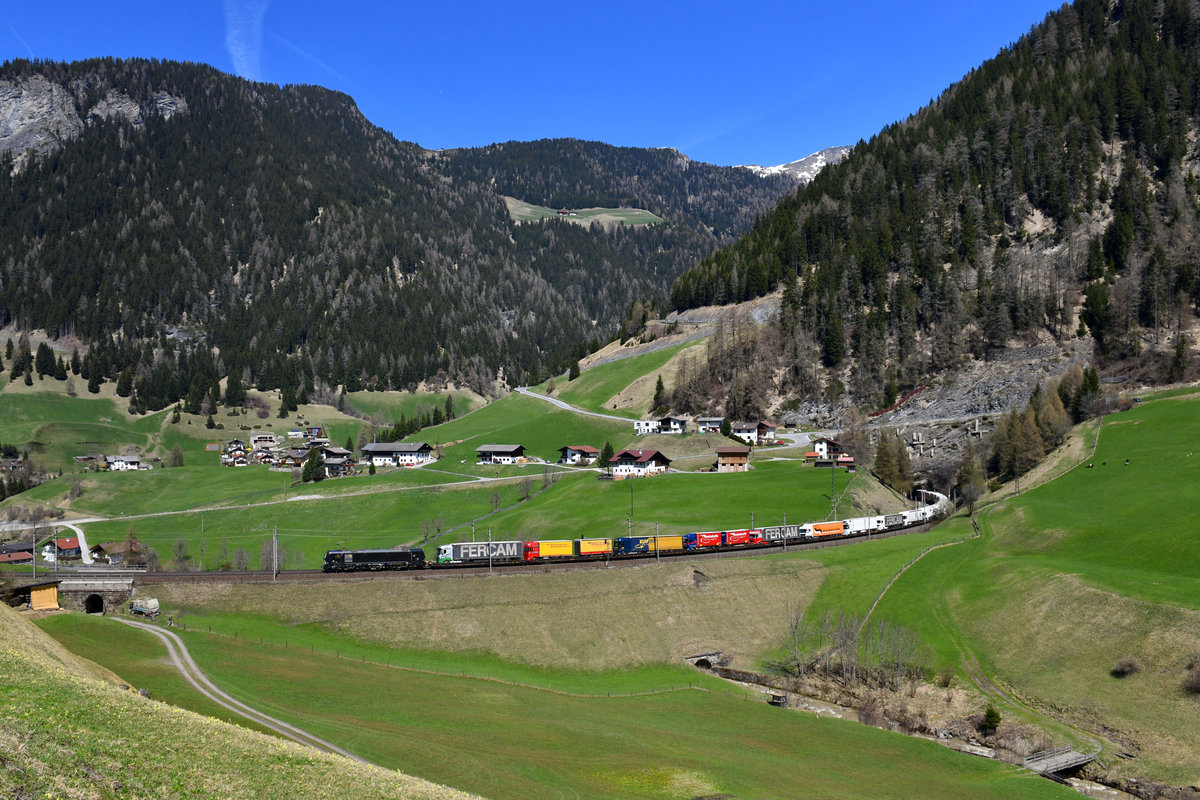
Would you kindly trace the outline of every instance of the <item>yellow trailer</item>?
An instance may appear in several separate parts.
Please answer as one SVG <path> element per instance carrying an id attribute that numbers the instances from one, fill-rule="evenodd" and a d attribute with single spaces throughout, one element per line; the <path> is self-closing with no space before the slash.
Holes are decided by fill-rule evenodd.
<path id="1" fill-rule="evenodd" d="M 612 540 L 607 538 L 601 539 L 582 539 L 578 540 L 579 550 L 578 555 L 583 556 L 608 555 L 612 553 Z"/>
<path id="2" fill-rule="evenodd" d="M 677 551 L 682 551 L 684 548 L 682 535 L 674 535 L 672 536 L 662 536 L 652 537 L 650 549 L 652 551 L 657 550 L 662 552 Z"/>

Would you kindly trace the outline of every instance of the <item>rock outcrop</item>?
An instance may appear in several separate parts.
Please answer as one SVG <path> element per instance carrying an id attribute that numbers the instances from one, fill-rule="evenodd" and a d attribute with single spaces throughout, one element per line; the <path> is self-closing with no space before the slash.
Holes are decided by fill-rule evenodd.
<path id="1" fill-rule="evenodd" d="M 32 154 L 37 156 L 62 146 L 64 142 L 79 135 L 86 125 L 99 119 L 123 118 L 135 126 L 140 126 L 149 114 L 159 114 L 168 119 L 177 113 L 187 113 L 186 99 L 161 91 L 155 94 L 152 105 L 143 106 L 121 92 L 110 90 L 106 96 L 81 115 L 79 105 L 83 95 L 39 75 L 12 81 L 0 80 L 0 153 L 7 152 L 13 156 L 13 171 L 20 171 Z"/>

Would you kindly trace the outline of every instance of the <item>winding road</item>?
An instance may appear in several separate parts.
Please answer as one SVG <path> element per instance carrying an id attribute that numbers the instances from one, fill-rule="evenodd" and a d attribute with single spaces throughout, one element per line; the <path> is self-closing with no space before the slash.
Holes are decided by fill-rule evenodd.
<path id="1" fill-rule="evenodd" d="M 210 679 L 202 672 L 177 634 L 149 623 L 118 618 L 117 622 L 146 631 L 156 636 L 165 644 L 171 662 L 197 691 L 220 706 L 259 725 L 295 742 L 327 752 L 341 755 L 362 763 L 369 763 L 360 757 L 310 733 L 250 707 L 236 700 L 214 685 Z"/>

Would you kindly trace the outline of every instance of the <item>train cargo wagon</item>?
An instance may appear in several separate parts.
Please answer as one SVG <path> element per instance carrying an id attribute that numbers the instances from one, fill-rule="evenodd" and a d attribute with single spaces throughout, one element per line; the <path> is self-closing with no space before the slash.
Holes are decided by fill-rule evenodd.
<path id="1" fill-rule="evenodd" d="M 842 535 L 846 532 L 847 524 L 843 521 L 834 522 L 814 523 L 811 524 L 812 537 L 818 537 Z"/>
<path id="2" fill-rule="evenodd" d="M 719 547 L 722 543 L 723 533 L 719 532 L 701 532 L 685 534 L 683 537 L 683 545 L 686 550 L 692 550 L 711 547 Z"/>
<path id="3" fill-rule="evenodd" d="M 604 539 L 582 539 L 578 540 L 578 556 L 605 556 L 613 554 L 613 539 L 602 538 Z"/>
<path id="4" fill-rule="evenodd" d="M 574 540 L 554 540 L 550 541 L 534 541 L 526 542 L 524 548 L 524 560 L 528 561 L 552 558 L 569 558 L 575 555 Z"/>

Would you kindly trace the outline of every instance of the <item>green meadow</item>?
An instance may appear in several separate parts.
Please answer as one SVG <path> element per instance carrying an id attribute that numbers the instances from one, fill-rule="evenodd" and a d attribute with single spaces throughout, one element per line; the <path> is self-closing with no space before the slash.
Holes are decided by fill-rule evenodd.
<path id="1" fill-rule="evenodd" d="M 1066 797 L 1068 790 L 1003 764 L 959 755 L 935 744 L 854 724 L 770 708 L 758 695 L 681 668 L 594 675 L 566 689 L 546 690 L 540 681 L 571 684 L 571 673 L 517 671 L 486 677 L 453 675 L 456 664 L 402 651 L 328 654 L 289 641 L 288 647 L 191 631 L 185 634 L 189 648 L 207 673 L 231 694 L 377 763 L 492 798 L 524 798 L 554 794 L 585 798 L 662 798 L 728 795 L 750 797 L 832 796 L 877 798 L 927 796 L 1019 798 Z"/>
<path id="2" fill-rule="evenodd" d="M 688 342 L 667 347 L 640 355 L 614 360 L 585 370 L 573 381 L 566 381 L 564 377 L 556 378 L 557 397 L 579 408 L 635 419 L 639 419 L 651 409 L 613 408 L 610 400 L 640 378 L 652 376 L 662 369 L 674 356 L 687 349 L 701 348 L 695 351 L 699 359 L 703 353 L 703 344 Z M 536 389 L 544 392 L 546 383 Z"/>

